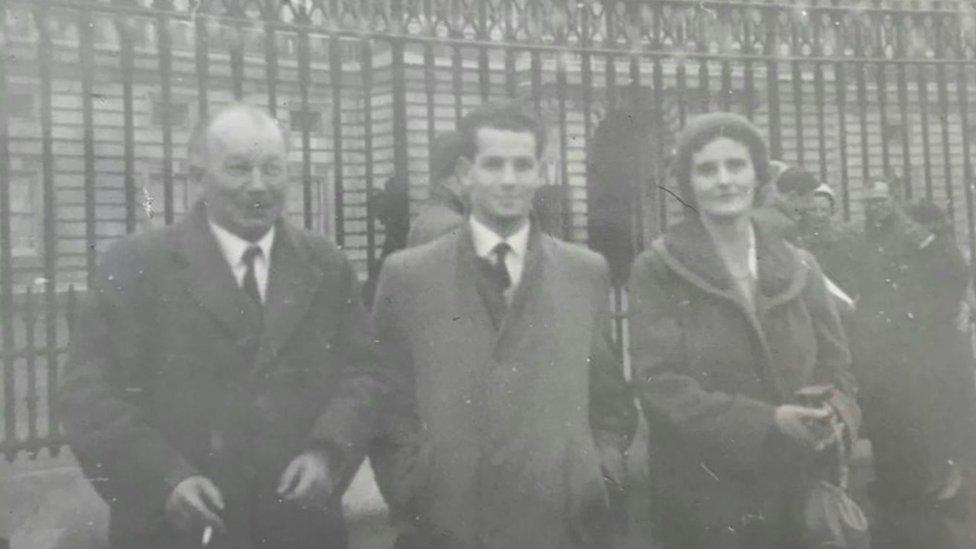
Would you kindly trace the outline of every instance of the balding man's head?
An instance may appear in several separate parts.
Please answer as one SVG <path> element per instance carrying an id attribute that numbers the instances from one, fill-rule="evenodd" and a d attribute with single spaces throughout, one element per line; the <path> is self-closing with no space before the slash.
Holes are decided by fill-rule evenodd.
<path id="1" fill-rule="evenodd" d="M 209 219 L 228 230 L 248 240 L 258 240 L 277 221 L 283 210 L 287 184 L 287 145 L 285 135 L 277 122 L 266 112 L 250 105 L 235 103 L 220 109 L 209 120 L 201 122 L 194 131 L 189 146 L 189 161 L 191 178 L 203 186 L 203 195 Z"/>
<path id="2" fill-rule="evenodd" d="M 249 104 L 240 102 L 233 102 L 219 108 L 208 117 L 201 117 L 192 130 L 188 144 L 187 156 L 191 179 L 196 179 L 194 172 L 205 168 L 206 160 L 210 145 L 210 141 L 216 125 L 229 115 L 240 116 L 248 119 L 256 125 L 269 125 L 278 131 L 287 148 L 289 143 L 287 134 L 278 121 L 265 110 Z M 221 133 L 218 126 L 215 133 Z"/>

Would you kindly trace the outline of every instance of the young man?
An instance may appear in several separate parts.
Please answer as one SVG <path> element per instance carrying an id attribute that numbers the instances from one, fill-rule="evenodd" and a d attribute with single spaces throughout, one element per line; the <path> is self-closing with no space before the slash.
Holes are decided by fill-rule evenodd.
<path id="1" fill-rule="evenodd" d="M 620 483 L 622 455 L 635 425 L 633 402 L 626 388 L 620 366 L 607 347 L 609 278 L 607 265 L 599 255 L 543 234 L 530 220 L 532 196 L 541 183 L 540 155 L 545 145 L 543 128 L 535 117 L 515 107 L 488 105 L 467 115 L 460 125 L 464 146 L 457 173 L 470 199 L 471 213 L 460 229 L 432 242 L 391 256 L 384 269 L 372 314 L 385 359 L 404 376 L 400 421 L 393 429 L 401 442 L 387 448 L 387 459 L 376 459 L 378 477 L 396 515 L 410 524 L 400 536 L 399 547 L 475 549 L 607 547 L 607 477 Z"/>
<path id="2" fill-rule="evenodd" d="M 366 440 L 371 436 L 378 384 L 362 376 L 370 363 L 371 347 L 354 272 L 343 254 L 326 240 L 291 226 L 282 216 L 288 181 L 286 140 L 282 130 L 266 112 L 235 103 L 199 126 L 190 145 L 191 180 L 202 187 L 202 199 L 184 220 L 167 228 L 127 238 L 108 250 L 74 329 L 60 402 L 68 439 L 87 477 L 110 506 L 110 540 L 113 548 L 345 548 L 346 538 L 340 503 L 342 490 L 362 459 Z"/>

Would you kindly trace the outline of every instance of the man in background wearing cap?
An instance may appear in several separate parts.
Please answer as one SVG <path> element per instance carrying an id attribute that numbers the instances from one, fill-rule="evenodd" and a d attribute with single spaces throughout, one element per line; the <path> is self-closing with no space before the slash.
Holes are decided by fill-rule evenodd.
<path id="1" fill-rule="evenodd" d="M 814 175 L 798 167 L 789 166 L 777 161 L 771 161 L 771 167 L 779 168 L 779 172 L 773 172 L 762 206 L 755 211 L 754 216 L 765 225 L 790 242 L 795 244 L 799 235 L 799 222 L 802 211 L 806 209 L 812 193 L 821 184 Z"/>
<path id="2" fill-rule="evenodd" d="M 931 202 L 914 207 L 910 215 L 896 199 L 887 181 L 872 181 L 866 189 L 866 228 L 854 244 L 852 290 L 857 298 L 851 340 L 855 369 L 861 385 L 860 400 L 864 413 L 866 437 L 872 441 L 876 480 L 871 490 L 881 515 L 873 538 L 877 548 L 934 549 L 958 549 L 974 547 L 965 530 L 966 512 L 963 471 L 972 454 L 974 380 L 971 348 L 956 327 L 956 319 L 969 282 L 969 271 L 961 254 L 949 237 L 932 231 L 933 227 L 944 226 L 944 213 Z"/>

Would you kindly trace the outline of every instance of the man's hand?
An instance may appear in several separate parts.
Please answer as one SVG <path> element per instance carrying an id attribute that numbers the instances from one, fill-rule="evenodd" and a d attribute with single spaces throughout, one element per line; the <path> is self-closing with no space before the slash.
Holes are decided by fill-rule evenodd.
<path id="1" fill-rule="evenodd" d="M 820 451 L 826 446 L 833 434 L 830 421 L 834 413 L 832 409 L 827 406 L 816 408 L 794 405 L 781 405 L 775 409 L 775 422 L 778 430 L 802 446 L 815 451 Z"/>
<path id="2" fill-rule="evenodd" d="M 168 519 L 180 530 L 189 533 L 210 526 L 219 532 L 225 532 L 225 526 L 218 513 L 224 509 L 224 503 L 221 493 L 214 483 L 206 477 L 197 475 L 186 478 L 177 485 L 168 498 L 165 505 L 165 512 Z"/>
<path id="3" fill-rule="evenodd" d="M 334 490 L 334 480 L 330 472 L 327 460 L 321 452 L 307 451 L 293 459 L 282 473 L 277 490 L 278 495 L 285 500 L 311 507 L 325 507 Z"/>

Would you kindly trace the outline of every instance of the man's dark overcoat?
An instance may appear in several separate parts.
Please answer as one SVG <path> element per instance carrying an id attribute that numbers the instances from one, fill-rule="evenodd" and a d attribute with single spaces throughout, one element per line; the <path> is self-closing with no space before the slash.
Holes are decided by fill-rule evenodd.
<path id="1" fill-rule="evenodd" d="M 227 536 L 217 536 L 210 547 L 241 549 L 256 547 L 345 548 L 345 532 L 340 504 L 341 489 L 358 466 L 374 422 L 374 406 L 379 384 L 361 375 L 371 367 L 371 345 L 352 267 L 341 252 L 326 240 L 279 221 L 270 260 L 269 285 L 263 315 L 255 315 L 255 307 L 238 285 L 208 225 L 200 203 L 185 220 L 167 228 L 124 239 L 107 251 L 74 328 L 59 404 L 69 441 L 87 477 L 110 506 L 110 537 L 113 547 L 174 549 L 200 546 L 201 534 L 181 537 L 164 517 L 164 502 L 176 484 L 190 475 L 204 475 L 214 480 L 226 500 Z M 325 451 L 339 486 L 326 511 L 303 510 L 278 500 L 274 493 L 280 475 L 291 459 L 308 449 Z"/>
<path id="2" fill-rule="evenodd" d="M 416 519 L 417 535 L 400 539 L 406 547 L 480 549 L 606 547 L 607 493 L 600 462 L 618 462 L 635 426 L 635 412 L 619 364 L 607 346 L 609 281 L 607 264 L 598 254 L 532 230 L 524 272 L 509 308 L 486 273 L 485 264 L 475 254 L 468 222 L 459 231 L 391 256 L 385 265 L 373 311 L 377 333 L 388 359 L 406 378 L 404 397 L 420 421 L 415 446 L 385 462 L 374 461 L 380 481 L 398 515 Z"/>
<path id="3" fill-rule="evenodd" d="M 632 363 L 638 394 L 650 428 L 649 452 L 657 530 L 667 549 L 725 549 L 794 546 L 782 542 L 799 534 L 788 514 L 800 494 L 809 463 L 775 428 L 774 413 L 776 406 L 794 401 L 794 391 L 809 385 L 830 384 L 836 389 L 832 402 L 854 433 L 858 422 L 846 340 L 816 260 L 788 243 L 760 221 L 756 222 L 758 278 L 755 307 L 738 293 L 703 223 L 695 216 L 676 226 L 636 259 L 630 284 L 630 325 Z"/>

